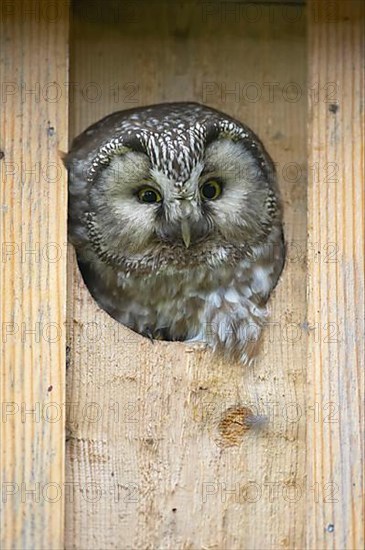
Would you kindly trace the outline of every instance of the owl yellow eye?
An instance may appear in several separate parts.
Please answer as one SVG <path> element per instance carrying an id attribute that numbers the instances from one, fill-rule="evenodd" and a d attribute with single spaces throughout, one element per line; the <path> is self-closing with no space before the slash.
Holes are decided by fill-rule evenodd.
<path id="1" fill-rule="evenodd" d="M 162 197 L 158 191 L 151 187 L 144 187 L 138 191 L 137 195 L 140 202 L 148 203 L 150 204 L 162 201 Z"/>
<path id="2" fill-rule="evenodd" d="M 204 200 L 213 200 L 217 199 L 220 195 L 222 191 L 222 187 L 221 183 L 217 180 L 209 180 L 202 185 L 200 190 L 201 196 Z"/>

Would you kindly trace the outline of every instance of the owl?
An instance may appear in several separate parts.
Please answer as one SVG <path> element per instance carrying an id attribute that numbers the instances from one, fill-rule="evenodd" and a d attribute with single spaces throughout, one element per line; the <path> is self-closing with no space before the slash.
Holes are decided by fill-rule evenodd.
<path id="1" fill-rule="evenodd" d="M 69 237 L 75 248 L 81 272 L 92 295 L 101 307 L 120 323 L 149 338 L 195 343 L 198 347 L 205 346 L 228 359 L 250 362 L 255 355 L 261 330 L 268 315 L 266 304 L 283 268 L 285 254 L 282 225 L 282 211 L 273 163 L 257 136 L 245 125 L 221 112 L 196 103 L 181 102 L 162 104 L 116 112 L 93 124 L 74 140 L 65 160 L 69 173 Z"/>

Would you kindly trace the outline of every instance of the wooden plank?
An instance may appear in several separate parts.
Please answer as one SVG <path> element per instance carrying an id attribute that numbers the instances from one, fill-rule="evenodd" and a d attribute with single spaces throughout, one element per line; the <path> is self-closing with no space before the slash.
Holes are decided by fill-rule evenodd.
<path id="1" fill-rule="evenodd" d="M 64 497 L 64 446 L 66 267 L 66 175 L 59 157 L 59 151 L 67 148 L 68 109 L 67 92 L 63 86 L 68 80 L 68 7 L 65 1 L 51 4 L 46 1 L 33 2 L 24 0 L 17 2 L 4 2 L 1 7 L 1 100 L 0 104 L 1 128 L 0 146 L 2 259 L 1 285 L 2 368 L 1 383 L 2 418 L 1 427 L 2 451 L 1 457 L 2 489 L 1 547 L 5 549 L 63 549 Z"/>
<path id="2" fill-rule="evenodd" d="M 364 33 L 364 3 L 351 0 L 344 2 L 309 2 L 309 88 L 311 92 L 309 122 L 309 190 L 308 223 L 309 237 L 308 270 L 308 310 L 309 326 L 317 329 L 309 332 L 308 390 L 311 402 L 316 405 L 316 422 L 309 419 L 307 431 L 308 479 L 311 495 L 308 501 L 307 532 L 307 548 L 359 549 L 364 547 L 364 456 L 363 447 L 364 419 L 364 218 L 364 113 L 363 109 L 365 68 Z"/>
<path id="3" fill-rule="evenodd" d="M 306 70 L 305 13 L 302 7 L 280 6 L 260 6 L 260 17 L 221 12 L 223 3 L 208 3 L 209 11 L 204 13 L 200 2 L 167 3 L 143 1 L 129 5 L 126 13 L 120 3 L 108 2 L 108 10 L 101 10 L 102 3 L 96 5 L 95 14 L 78 1 L 72 44 L 71 81 L 78 83 L 71 106 L 71 137 L 110 111 L 161 101 L 196 100 L 220 109 L 247 122 L 260 135 L 277 163 L 285 207 L 285 233 L 290 246 L 287 266 L 272 302 L 271 324 L 266 330 L 260 356 L 254 369 L 212 361 L 210 354 L 191 350 L 183 344 L 151 343 L 111 320 L 91 299 L 74 264 L 69 273 L 69 327 L 70 365 L 68 373 L 69 433 L 66 470 L 73 498 L 66 508 L 66 548 L 147 548 L 303 548 L 305 529 L 305 400 L 306 332 L 300 329 L 306 318 L 305 273 L 306 249 Z M 270 417 L 267 429 L 242 431 L 236 422 L 244 405 Z"/>

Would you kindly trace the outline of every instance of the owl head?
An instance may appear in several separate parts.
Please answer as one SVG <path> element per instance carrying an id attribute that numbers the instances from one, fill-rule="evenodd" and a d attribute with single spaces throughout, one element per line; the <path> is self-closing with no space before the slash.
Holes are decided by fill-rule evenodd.
<path id="1" fill-rule="evenodd" d="M 113 113 L 87 129 L 74 142 L 66 160 L 70 175 L 70 217 L 71 237 L 81 255 L 88 254 L 97 256 L 98 260 L 125 272 L 138 271 L 141 275 L 154 271 L 174 269 L 187 269 L 203 264 L 213 268 L 223 262 L 236 262 L 256 246 L 264 244 L 273 227 L 280 223 L 281 214 L 273 164 L 260 141 L 250 129 L 228 116 L 213 109 L 194 103 L 170 103 Z"/>

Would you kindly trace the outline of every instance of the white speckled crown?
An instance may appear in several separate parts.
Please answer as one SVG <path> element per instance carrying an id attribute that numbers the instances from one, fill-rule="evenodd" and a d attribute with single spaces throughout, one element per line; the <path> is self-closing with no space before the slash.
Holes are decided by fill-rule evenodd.
<path id="1" fill-rule="evenodd" d="M 126 151 L 130 146 L 134 150 L 140 150 L 146 153 L 150 159 L 152 167 L 162 172 L 168 177 L 176 181 L 176 185 L 182 187 L 196 164 L 200 161 L 207 142 L 220 136 L 225 136 L 235 141 L 244 140 L 245 146 L 255 150 L 261 168 L 266 172 L 265 167 L 268 161 L 257 137 L 253 132 L 242 124 L 215 110 L 195 103 L 176 103 L 156 105 L 112 114 L 98 124 L 109 121 L 113 123 L 113 117 L 119 115 L 119 124 L 114 130 L 114 137 L 102 145 L 93 159 L 87 180 L 92 183 L 98 170 L 108 164 L 113 156 Z M 93 131 L 91 127 L 85 134 Z M 125 119 L 120 120 L 123 114 Z"/>

